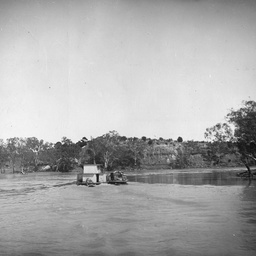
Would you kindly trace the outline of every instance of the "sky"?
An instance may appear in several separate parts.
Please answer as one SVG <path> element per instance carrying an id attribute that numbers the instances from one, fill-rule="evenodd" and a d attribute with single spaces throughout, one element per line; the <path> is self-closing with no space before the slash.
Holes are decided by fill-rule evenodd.
<path id="1" fill-rule="evenodd" d="M 175 140 L 180 136 L 185 140 L 204 140 L 205 129 L 223 121 L 230 108 L 239 108 L 243 100 L 256 100 L 256 0 L 89 0 L 51 0 L 0 0 L 0 138 L 5 139 L 13 137 L 35 137 L 50 142 L 56 142 L 65 136 L 76 142 L 84 136 L 88 138 L 100 136 L 110 131 L 116 130 L 120 135 L 130 137 L 171 138 Z"/>

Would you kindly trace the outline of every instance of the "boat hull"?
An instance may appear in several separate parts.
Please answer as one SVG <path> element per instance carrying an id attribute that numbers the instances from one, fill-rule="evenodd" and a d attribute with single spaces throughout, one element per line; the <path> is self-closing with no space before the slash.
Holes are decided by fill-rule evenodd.
<path id="1" fill-rule="evenodd" d="M 80 185 L 84 185 L 90 187 L 94 187 L 95 185 L 99 185 L 102 183 L 98 182 L 94 183 L 89 183 L 85 181 L 80 182 L 82 181 L 79 182 L 79 181 L 75 184 Z"/>
<path id="2" fill-rule="evenodd" d="M 106 183 L 110 184 L 117 185 L 123 185 L 128 184 L 127 181 L 109 181 Z"/>

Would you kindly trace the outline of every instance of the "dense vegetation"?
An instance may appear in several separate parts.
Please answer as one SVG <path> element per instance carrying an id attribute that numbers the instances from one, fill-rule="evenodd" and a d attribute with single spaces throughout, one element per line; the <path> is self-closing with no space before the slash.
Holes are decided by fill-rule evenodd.
<path id="1" fill-rule="evenodd" d="M 0 142 L 0 165 L 2 173 L 7 167 L 11 166 L 13 172 L 22 170 L 26 170 L 37 171 L 43 167 L 48 166 L 48 169 L 62 171 L 69 171 L 76 164 L 76 160 L 79 156 L 81 150 L 79 146 L 64 136 L 61 141 L 54 144 L 52 143 L 45 142 L 34 137 L 26 138 L 22 138 L 14 137 L 6 140 L 5 143 L 2 139 Z"/>
<path id="2" fill-rule="evenodd" d="M 167 139 L 161 138 L 157 139 L 153 139 L 142 136 L 141 138 L 120 136 L 117 131 L 111 131 L 101 136 L 89 140 L 85 137 L 75 143 L 64 136 L 61 141 L 54 144 L 40 140 L 34 137 L 28 138 L 10 138 L 5 141 L 0 140 L 0 165 L 2 173 L 10 165 L 13 172 L 18 171 L 22 169 L 35 171 L 42 170 L 48 170 L 66 172 L 71 170 L 76 166 L 81 166 L 86 163 L 91 164 L 101 164 L 105 170 L 119 169 L 150 168 L 158 169 L 163 168 L 191 168 L 212 167 L 239 166 L 243 163 L 250 170 L 249 165 L 255 164 L 256 116 L 256 103 L 253 101 L 244 102 L 243 107 L 238 110 L 231 110 L 227 117 L 227 123 L 219 124 L 206 129 L 205 135 L 206 141 L 183 141 L 182 137 L 178 137 L 177 140 Z M 233 132 L 229 124 L 233 124 L 235 128 Z"/>
<path id="3" fill-rule="evenodd" d="M 244 101 L 242 107 L 236 110 L 232 108 L 226 117 L 227 123 L 219 123 L 214 126 L 210 128 L 206 129 L 205 137 L 213 141 L 223 143 L 223 142 L 230 143 L 236 146 L 238 150 L 237 154 L 238 154 L 240 161 L 247 167 L 249 178 L 252 174 L 250 167 L 251 164 L 255 164 L 256 158 L 256 101 Z M 233 132 L 230 125 L 234 125 L 234 130 Z"/>
<path id="4" fill-rule="evenodd" d="M 156 139 L 152 139 L 144 137 L 140 138 L 128 138 L 124 136 L 120 136 L 115 130 L 101 136 L 87 140 L 85 137 L 76 143 L 64 137 L 61 141 L 54 144 L 42 141 L 35 138 L 11 138 L 4 142 L 2 141 L 0 147 L 0 157 L 1 169 L 4 170 L 7 165 L 11 166 L 14 172 L 22 169 L 35 171 L 44 169 L 47 164 L 49 170 L 66 172 L 77 166 L 85 164 L 100 164 L 107 170 L 122 168 L 122 169 L 147 168 L 177 168 L 223 166 L 235 166 L 240 164 L 236 161 L 236 157 L 231 155 L 237 150 L 234 145 L 220 142 L 198 142 L 190 141 L 184 142 L 179 140 L 175 141 L 170 139 L 166 140 L 162 138 Z"/>

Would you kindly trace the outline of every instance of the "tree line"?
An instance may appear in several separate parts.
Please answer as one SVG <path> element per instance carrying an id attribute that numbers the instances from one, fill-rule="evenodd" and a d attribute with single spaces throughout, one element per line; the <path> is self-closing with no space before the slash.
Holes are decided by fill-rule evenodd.
<path id="1" fill-rule="evenodd" d="M 205 130 L 205 141 L 201 142 L 189 141 L 183 141 L 182 137 L 178 137 L 177 140 L 159 138 L 153 139 L 142 136 L 142 138 L 121 136 L 117 131 L 111 131 L 99 137 L 88 139 L 84 137 L 76 143 L 64 136 L 58 143 L 51 143 L 40 140 L 34 137 L 26 138 L 20 138 L 16 137 L 7 139 L 6 141 L 0 140 L 0 166 L 2 171 L 5 167 L 6 163 L 10 162 L 14 172 L 19 169 L 38 171 L 41 166 L 47 165 L 49 170 L 56 171 L 66 172 L 77 166 L 83 166 L 83 164 L 99 164 L 106 170 L 111 170 L 119 168 L 138 168 L 145 166 L 161 166 L 169 168 L 208 167 L 221 165 L 225 156 L 231 154 L 237 158 L 235 165 L 244 164 L 251 176 L 250 165 L 255 164 L 256 156 L 256 102 L 252 101 L 244 101 L 241 108 L 236 110 L 231 109 L 226 117 L 227 123 L 219 123 Z"/>
<path id="2" fill-rule="evenodd" d="M 44 142 L 44 140 L 40 140 L 35 137 L 23 138 L 15 137 L 9 138 L 6 141 L 0 140 L 0 166 L 2 173 L 7 166 L 10 162 L 13 172 L 23 169 L 22 170 L 38 171 L 41 165 L 42 166 L 48 165 L 52 171 L 57 171 L 63 171 L 61 172 L 69 171 L 76 163 L 79 156 L 80 149 L 78 145 L 74 143 L 69 139 L 64 136 L 60 142 L 54 143 Z"/>
<path id="3" fill-rule="evenodd" d="M 5 142 L 2 138 L 0 141 L 0 167 L 3 173 L 6 166 L 10 164 L 13 172 L 23 170 L 38 171 L 41 166 L 47 165 L 49 170 L 65 172 L 72 170 L 75 166 L 83 166 L 83 164 L 99 164 L 106 170 L 111 170 L 117 168 L 139 168 L 145 152 L 144 153 L 146 147 L 152 147 L 159 141 L 169 143 L 174 141 L 171 139 L 165 140 L 162 138 L 156 139 L 152 139 L 142 136 L 142 138 L 121 136 L 117 131 L 111 131 L 103 135 L 89 140 L 85 137 L 84 137 L 76 143 L 64 136 L 59 142 L 55 143 L 46 142 L 35 137 L 23 138 L 18 137 L 8 138 Z M 176 140 L 180 143 L 184 140 L 180 137 Z"/>

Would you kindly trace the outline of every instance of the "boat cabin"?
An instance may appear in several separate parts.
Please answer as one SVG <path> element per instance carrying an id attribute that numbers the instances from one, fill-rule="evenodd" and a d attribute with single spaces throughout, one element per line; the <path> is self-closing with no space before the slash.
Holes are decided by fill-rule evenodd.
<path id="1" fill-rule="evenodd" d="M 102 173 L 102 172 L 99 165 L 93 164 L 85 164 L 84 166 L 83 164 L 83 169 L 82 173 L 78 174 L 77 177 L 77 183 L 85 183 L 88 179 L 92 182 L 96 184 L 98 184 L 106 182 L 106 174 Z"/>

